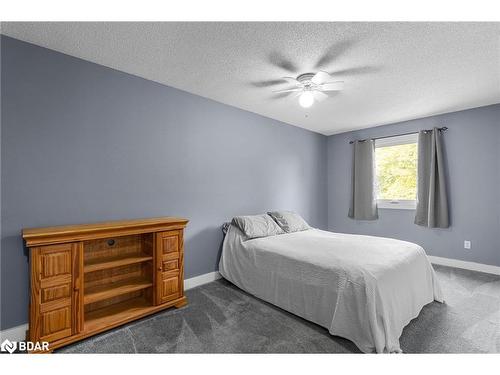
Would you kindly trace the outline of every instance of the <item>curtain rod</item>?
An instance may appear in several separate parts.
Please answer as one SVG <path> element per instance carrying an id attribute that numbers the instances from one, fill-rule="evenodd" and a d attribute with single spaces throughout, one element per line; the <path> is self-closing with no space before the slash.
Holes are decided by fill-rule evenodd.
<path id="1" fill-rule="evenodd" d="M 407 135 L 414 134 L 418 134 L 419 131 L 414 131 L 416 132 L 411 132 L 400 134 L 394 135 L 384 136 L 373 138 L 370 139 L 376 140 L 381 139 Z M 445 131 L 449 129 L 446 127 L 442 127 L 437 129 L 440 131 Z M 367 140 L 365 139 L 361 139 L 363 140 L 359 140 L 359 142 L 363 142 Z M 429 132 L 433 130 L 431 130 L 422 130 L 425 132 Z M 355 141 L 350 141 L 349 144 L 353 144 L 354 142 Z"/>

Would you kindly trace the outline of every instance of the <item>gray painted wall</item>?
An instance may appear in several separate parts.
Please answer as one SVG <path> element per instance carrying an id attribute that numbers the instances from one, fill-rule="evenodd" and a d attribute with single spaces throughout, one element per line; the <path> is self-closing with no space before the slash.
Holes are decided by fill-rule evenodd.
<path id="1" fill-rule="evenodd" d="M 326 187 L 326 137 L 159 84 L 10 38 L 1 36 L 2 77 L 1 212 L 1 328 L 5 329 L 27 322 L 28 300 L 28 261 L 20 235 L 22 227 L 32 227 L 167 215 L 187 217 L 191 220 L 186 232 L 186 278 L 216 270 L 222 237 L 220 225 L 235 215 L 260 213 L 272 208 L 285 208 L 298 211 L 314 226 L 327 228 Z"/>
<path id="2" fill-rule="evenodd" d="M 417 243 L 424 247 L 428 254 L 438 256 L 500 266 L 500 105 L 484 107 L 452 113 L 331 136 L 328 139 L 328 229 L 334 231 L 392 237 Z M 445 133 L 444 138 L 448 166 L 451 225 L 450 229 L 433 229 L 423 228 L 413 224 L 414 211 L 403 210 L 379 209 L 379 221 L 356 221 L 347 217 L 348 210 L 352 159 L 352 147 L 349 143 L 350 140 L 397 134 L 431 128 L 435 126 L 446 126 L 450 129 Z M 466 239 L 472 241 L 472 250 L 465 250 L 462 243 Z"/>

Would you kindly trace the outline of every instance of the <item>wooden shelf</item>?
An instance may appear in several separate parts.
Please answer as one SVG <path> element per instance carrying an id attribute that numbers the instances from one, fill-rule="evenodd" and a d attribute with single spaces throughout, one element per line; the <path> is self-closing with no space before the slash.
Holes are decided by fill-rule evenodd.
<path id="1" fill-rule="evenodd" d="M 131 299 L 120 303 L 111 305 L 107 307 L 90 312 L 85 314 L 84 333 L 98 331 L 103 328 L 131 320 L 133 317 L 143 315 L 141 314 L 146 314 L 156 307 L 153 306 L 141 296 L 137 298 Z"/>
<path id="2" fill-rule="evenodd" d="M 152 281 L 144 278 L 133 278 L 110 284 L 102 285 L 86 288 L 84 291 L 84 304 L 88 304 L 107 299 L 128 293 L 148 288 L 152 286 Z"/>
<path id="3" fill-rule="evenodd" d="M 86 273 L 117 267 L 150 261 L 154 257 L 144 254 L 139 254 L 132 256 L 128 255 L 124 256 L 114 257 L 99 258 L 87 261 L 84 266 L 84 272 Z"/>

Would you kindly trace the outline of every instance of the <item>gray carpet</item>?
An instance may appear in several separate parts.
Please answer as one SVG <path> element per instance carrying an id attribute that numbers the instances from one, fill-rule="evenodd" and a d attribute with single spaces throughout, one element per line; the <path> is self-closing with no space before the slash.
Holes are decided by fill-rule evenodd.
<path id="1" fill-rule="evenodd" d="M 187 291 L 188 305 L 180 309 L 171 309 L 61 349 L 59 353 L 360 353 L 355 345 L 348 340 L 332 336 L 323 328 L 295 316 L 251 296 L 222 279 Z M 434 302 L 424 307 L 419 316 L 405 328 L 400 340 L 403 351 L 407 353 L 473 353 L 500 352 L 500 276 L 486 274 L 439 266 L 435 266 L 447 300 L 445 304 Z"/>

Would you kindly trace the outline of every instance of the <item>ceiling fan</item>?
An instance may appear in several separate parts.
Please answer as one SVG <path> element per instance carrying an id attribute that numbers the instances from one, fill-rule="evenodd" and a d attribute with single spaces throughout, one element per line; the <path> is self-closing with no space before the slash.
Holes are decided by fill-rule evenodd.
<path id="1" fill-rule="evenodd" d="M 273 91 L 278 94 L 296 92 L 299 99 L 299 103 L 302 107 L 307 108 L 311 107 L 316 99 L 319 103 L 329 96 L 324 92 L 341 91 L 344 86 L 344 81 L 333 81 L 333 77 L 328 73 L 324 71 L 319 71 L 316 73 L 308 73 L 300 74 L 297 78 L 289 77 L 283 77 L 283 79 L 295 86 L 287 89 Z"/>

